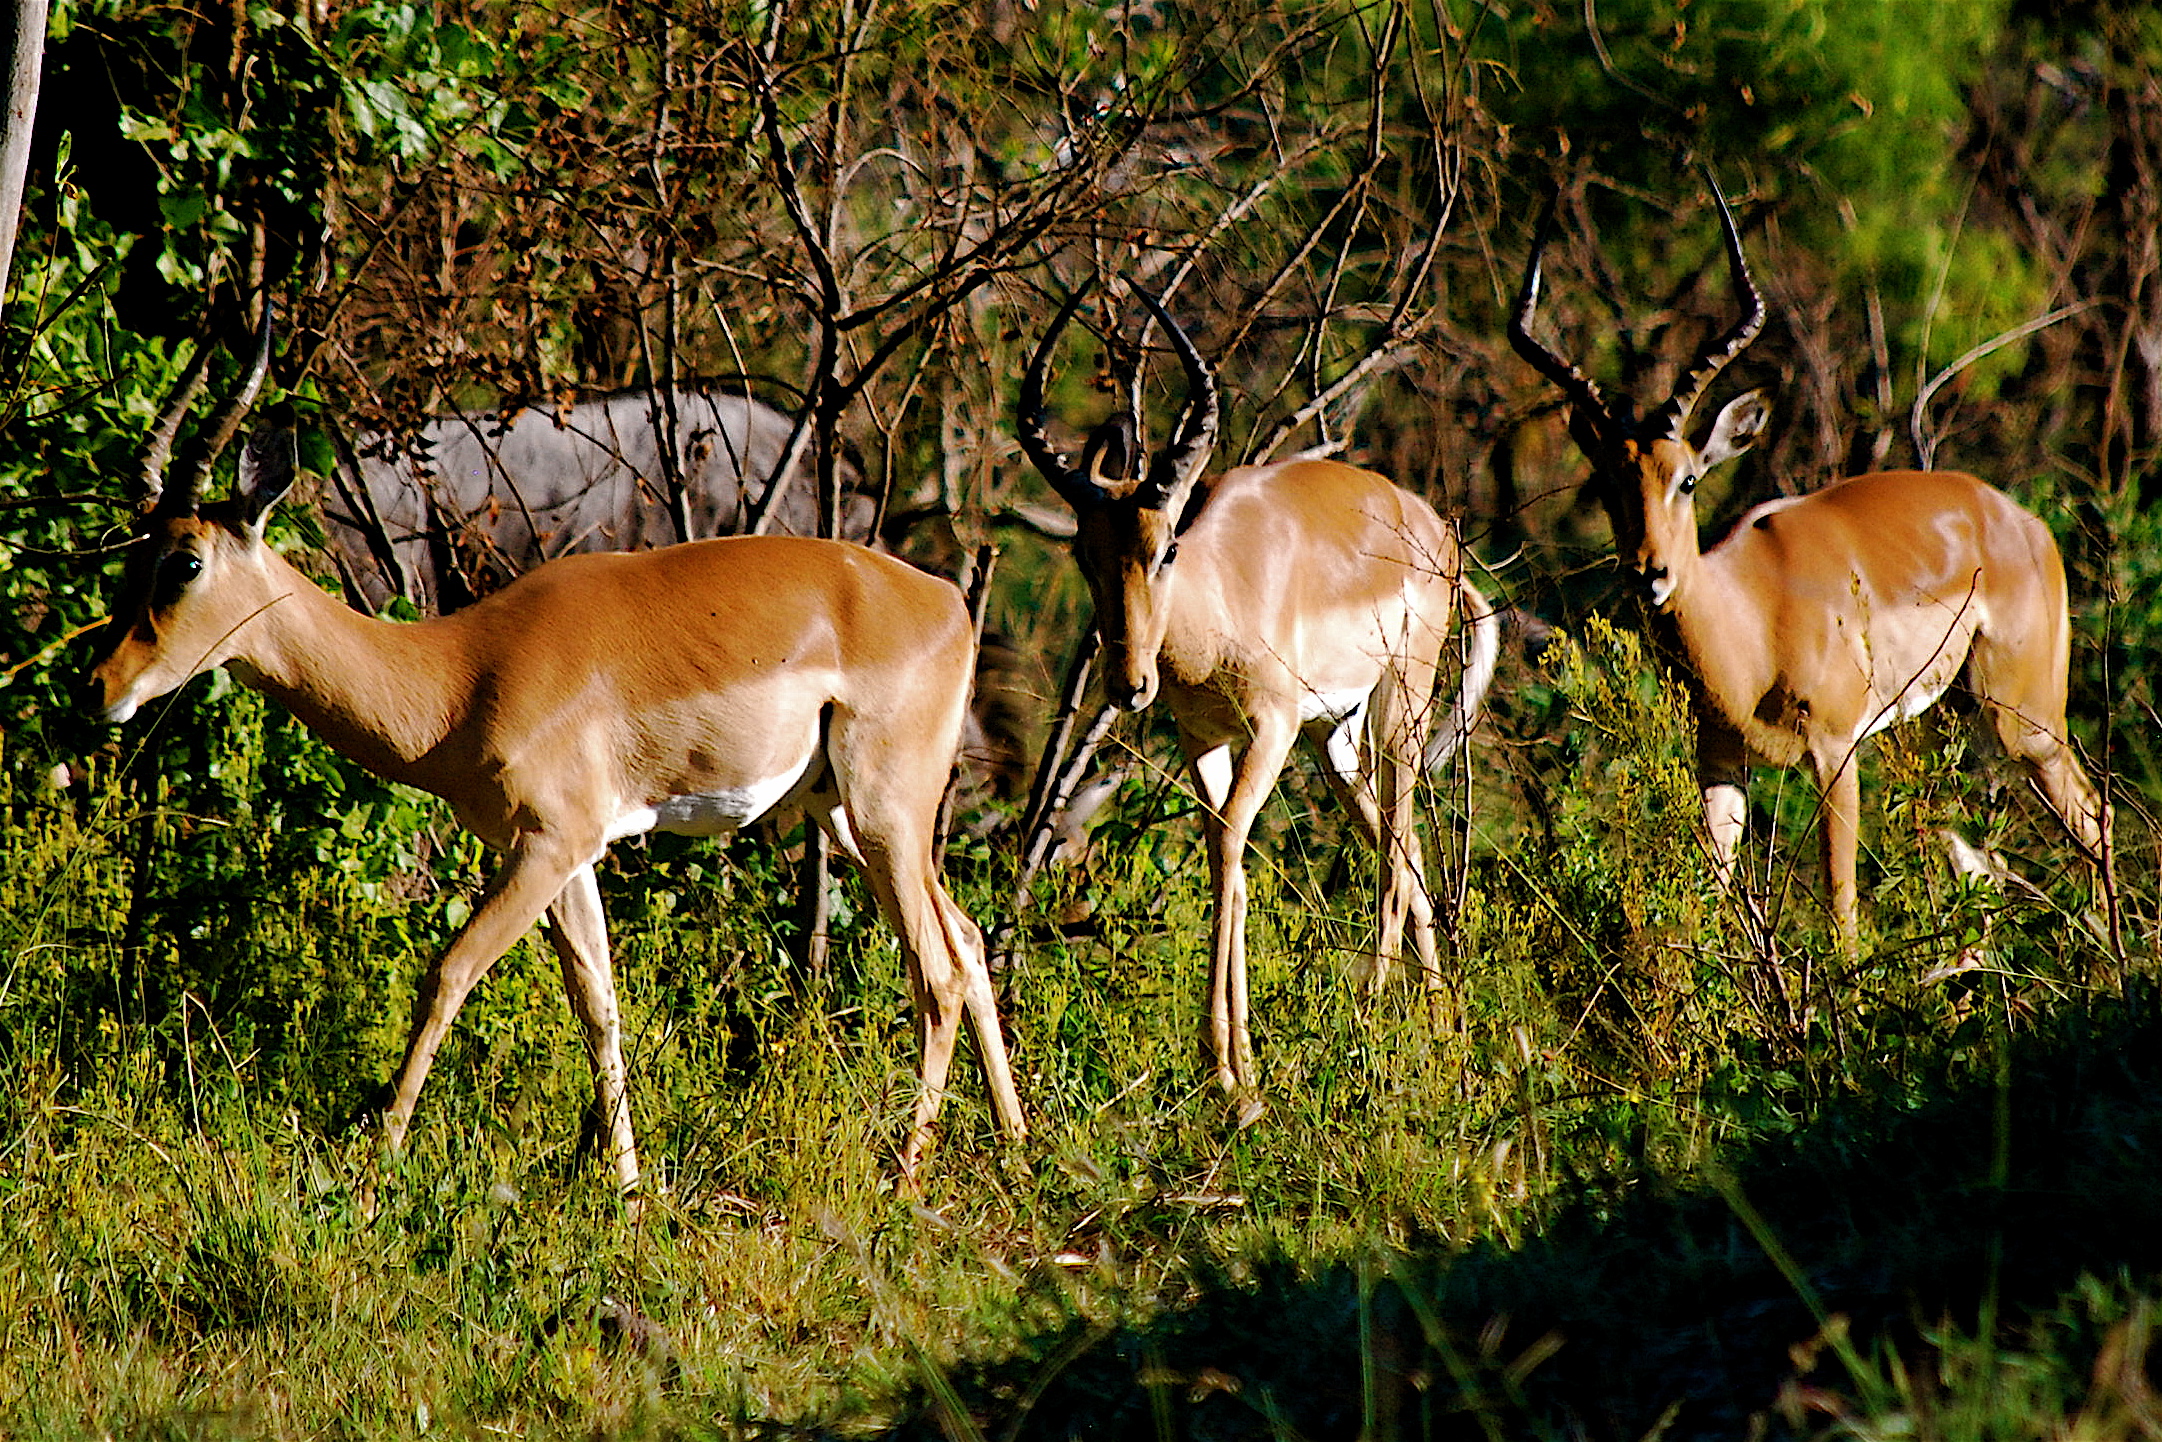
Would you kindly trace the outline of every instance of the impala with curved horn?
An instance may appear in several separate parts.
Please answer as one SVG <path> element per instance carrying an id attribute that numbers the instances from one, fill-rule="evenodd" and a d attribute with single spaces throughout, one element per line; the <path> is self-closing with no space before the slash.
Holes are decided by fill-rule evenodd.
<path id="1" fill-rule="evenodd" d="M 962 727 L 973 665 L 972 623 L 956 588 L 852 544 L 782 537 L 717 539 L 638 554 L 586 554 L 554 560 L 453 616 L 403 626 L 358 614 L 327 595 L 264 544 L 263 522 L 293 478 L 293 437 L 286 431 L 252 441 L 233 499 L 200 503 L 206 459 L 182 491 L 158 495 L 159 458 L 145 469 L 150 504 L 91 680 L 97 708 L 123 722 L 148 701 L 219 665 L 280 702 L 333 746 L 383 777 L 435 793 L 504 860 L 464 927 L 420 981 L 408 1046 L 384 1121 L 388 1145 L 401 1145 L 431 1065 L 468 993 L 536 920 L 543 920 L 594 1069 L 594 1112 L 616 1180 L 627 1190 L 639 1181 L 608 941 L 593 867 L 612 840 L 652 830 L 719 836 L 780 807 L 804 809 L 865 869 L 879 909 L 899 934 L 913 993 L 921 1054 L 919 1094 L 901 1165 L 912 1172 L 932 1134 L 964 1010 L 972 1021 L 998 1119 L 1011 1137 L 1026 1134 L 976 927 L 939 884 L 932 857 L 933 828 Z"/>
<path id="2" fill-rule="evenodd" d="M 1376 474 L 1337 462 L 1310 459 L 1241 467 L 1204 479 L 1220 420 L 1216 375 L 1153 296 L 1136 291 L 1167 332 L 1181 360 L 1190 393 L 1168 446 L 1144 470 L 1131 417 L 1115 416 L 1091 433 L 1078 468 L 1069 467 L 1045 440 L 1043 381 L 1054 346 L 1081 301 L 1071 297 L 1037 349 L 1021 387 L 1018 432 L 1024 450 L 1077 515 L 1074 554 L 1093 597 L 1111 701 L 1134 711 L 1165 695 L 1204 808 L 1204 827 L 1215 895 L 1208 1034 L 1218 1079 L 1249 1121 L 1260 1113 L 1249 1023 L 1244 930 L 1247 908 L 1244 854 L 1251 826 L 1302 732 L 1382 858 L 1377 943 L 1368 982 L 1377 988 L 1404 943 L 1406 920 L 1427 987 L 1438 996 L 1443 987 L 1414 816 L 1414 782 L 1446 761 L 1473 725 L 1499 651 L 1499 619 L 1465 575 L 1466 559 L 1453 528 L 1423 501 Z M 1435 730 L 1431 707 L 1453 613 L 1460 602 L 1471 631 L 1469 654 L 1451 713 Z"/>
<path id="3" fill-rule="evenodd" d="M 2046 525 L 2001 492 L 1967 473 L 1902 471 L 1866 474 L 1753 508 L 1712 550 L 1700 551 L 1693 495 L 1701 477 L 1757 440 L 1769 411 L 1764 391 L 1754 389 L 1725 404 L 1700 444 L 1689 440 L 1693 412 L 1717 375 L 1756 338 L 1766 316 L 1729 209 L 1715 190 L 1739 320 L 1692 362 L 1676 392 L 1639 420 L 1627 402 L 1610 406 L 1595 381 L 1530 335 L 1554 211 L 1541 224 L 1508 333 L 1518 354 L 1568 397 L 1570 432 L 1590 463 L 1624 565 L 1633 571 L 1689 674 L 1698 727 L 1698 770 L 1715 873 L 1726 882 L 1745 823 L 1747 768 L 1752 759 L 1787 768 L 1808 760 L 1823 794 L 1822 845 L 1833 919 L 1845 945 L 1855 941 L 1859 789 L 1856 752 L 1864 738 L 1928 709 L 1960 676 L 1985 709 L 1999 738 L 2079 845 L 2107 870 L 2110 815 L 2065 738 L 2069 625 L 2064 565 Z"/>

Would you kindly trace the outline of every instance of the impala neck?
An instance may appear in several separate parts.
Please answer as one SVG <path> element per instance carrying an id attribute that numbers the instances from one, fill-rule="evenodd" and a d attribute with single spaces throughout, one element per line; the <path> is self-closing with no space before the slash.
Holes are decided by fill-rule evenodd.
<path id="1" fill-rule="evenodd" d="M 1671 585 L 1665 603 L 1655 609 L 1659 627 L 1682 650 L 1694 680 L 1713 707 L 1725 713 L 1720 697 L 1755 695 L 1750 679 L 1763 667 L 1767 629 L 1756 593 L 1733 575 L 1716 554 L 1706 555 L 1690 545 L 1673 547 L 1663 558 Z M 1739 728 L 1750 718 L 1730 715 L 1725 719 Z"/>
<path id="2" fill-rule="evenodd" d="M 228 664 L 237 680 L 272 697 L 338 751 L 390 780 L 426 786 L 432 755 L 450 733 L 460 697 L 457 633 L 462 630 L 453 620 L 396 624 L 360 614 L 327 594 L 265 548 L 270 598 L 247 626 Z"/>

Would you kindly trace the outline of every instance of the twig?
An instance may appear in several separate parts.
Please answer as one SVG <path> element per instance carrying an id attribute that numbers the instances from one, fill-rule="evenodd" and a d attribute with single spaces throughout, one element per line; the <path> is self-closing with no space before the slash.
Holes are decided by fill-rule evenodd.
<path id="1" fill-rule="evenodd" d="M 1910 433 L 1920 468 L 1932 470 L 1935 440 L 1925 436 L 1926 410 L 1937 391 L 1962 371 L 1995 351 L 2035 333 L 2059 321 L 2094 308 L 2100 301 L 2089 299 L 2064 306 L 1997 335 L 1968 350 L 1923 385 L 1910 412 Z"/>

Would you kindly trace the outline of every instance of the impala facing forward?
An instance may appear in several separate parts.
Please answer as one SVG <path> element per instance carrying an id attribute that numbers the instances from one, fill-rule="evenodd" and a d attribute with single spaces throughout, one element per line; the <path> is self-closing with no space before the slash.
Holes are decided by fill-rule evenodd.
<path id="1" fill-rule="evenodd" d="M 1726 881 L 1745 824 L 1747 767 L 1753 758 L 1782 767 L 1809 761 L 1822 792 L 1824 867 L 1836 929 L 1850 947 L 1855 936 L 1859 791 L 1856 752 L 1864 738 L 1928 709 L 1963 673 L 2000 739 L 2089 858 L 2108 868 L 2110 816 L 2065 738 L 2069 626 L 2064 566 L 2042 521 L 1978 478 L 1957 472 L 1875 472 L 1753 509 L 1709 552 L 1699 552 L 1694 489 L 1709 469 L 1749 448 L 1768 413 L 1763 391 L 1747 392 L 1722 408 L 1701 445 L 1688 440 L 1693 410 L 1719 372 L 1755 338 L 1766 315 L 1724 198 L 1718 200 L 1739 321 L 1694 361 L 1674 394 L 1639 420 L 1627 403 L 1611 408 L 1592 379 L 1531 336 L 1547 226 L 1534 247 L 1509 333 L 1517 353 L 1568 396 L 1571 433 L 1591 463 L 1623 563 L 1634 570 L 1689 671 L 1698 726 L 1698 770 L 1714 867 Z"/>
<path id="2" fill-rule="evenodd" d="M 205 463 L 182 494 L 160 494 L 162 460 L 146 465 L 149 510 L 92 678 L 99 708 L 113 722 L 216 665 L 276 699 L 336 748 L 380 775 L 445 797 L 463 825 L 505 856 L 466 925 L 421 979 L 408 1047 L 384 1122 L 388 1145 L 401 1144 L 432 1063 L 469 991 L 543 914 L 591 1058 L 595 1114 L 617 1182 L 628 1190 L 639 1181 L 608 941 L 593 867 L 611 840 L 650 830 L 721 836 L 778 807 L 802 807 L 865 869 L 880 910 L 899 934 L 914 994 L 921 1054 L 920 1091 L 902 1165 L 912 1171 L 932 1133 L 964 1009 L 972 1019 L 998 1117 L 1009 1136 L 1025 1133 L 976 927 L 940 886 L 932 862 L 933 826 L 962 725 L 972 669 L 971 621 L 955 588 L 855 545 L 780 537 L 712 540 L 641 554 L 582 554 L 548 563 L 478 604 L 447 618 L 400 626 L 355 613 L 322 592 L 263 543 L 262 524 L 292 478 L 292 436 L 258 436 L 233 500 L 198 504 Z"/>
<path id="3" fill-rule="evenodd" d="M 1022 386 L 1018 433 L 1027 454 L 1078 515 L 1074 552 L 1094 600 L 1111 700 L 1138 711 L 1162 692 L 1169 702 L 1203 809 L 1214 895 L 1209 1038 L 1219 1081 L 1250 1121 L 1260 1109 L 1249 1025 L 1244 933 L 1247 904 L 1244 855 L 1251 826 L 1302 731 L 1382 857 L 1378 937 L 1368 980 L 1377 988 L 1404 941 L 1406 919 L 1428 989 L 1444 989 L 1414 818 L 1414 782 L 1450 756 L 1472 725 L 1498 655 L 1499 620 L 1466 578 L 1456 532 L 1423 501 L 1373 473 L 1331 461 L 1303 460 L 1234 469 L 1203 481 L 1219 423 L 1216 376 L 1153 297 L 1140 292 L 1179 350 L 1190 394 L 1169 446 L 1144 469 L 1130 418 L 1119 415 L 1094 430 L 1075 470 L 1046 441 L 1042 382 L 1054 345 L 1080 302 L 1070 299 L 1039 346 Z M 1473 636 L 1453 711 L 1432 731 L 1432 701 L 1453 614 L 1460 601 Z"/>

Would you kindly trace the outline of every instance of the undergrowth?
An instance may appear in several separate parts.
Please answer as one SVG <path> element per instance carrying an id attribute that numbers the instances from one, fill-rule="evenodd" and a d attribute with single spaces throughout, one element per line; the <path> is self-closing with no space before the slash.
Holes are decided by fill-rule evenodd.
<path id="1" fill-rule="evenodd" d="M 1208 894 L 1190 802 L 1158 741 L 1134 735 L 1131 779 L 1083 865 L 1045 879 L 1025 916 L 1004 1009 L 1032 1138 L 1003 1146 L 965 1057 L 920 1196 L 896 1189 L 892 1159 L 912 1097 L 913 1046 L 898 954 L 853 881 L 842 889 L 827 974 L 791 972 L 786 838 L 623 847 L 606 872 L 641 1145 L 665 1191 L 634 1221 L 575 1144 L 588 1079 L 550 957 L 526 942 L 475 993 L 432 1076 L 407 1153 L 382 1159 L 360 1116 L 397 1059 L 417 969 L 461 917 L 487 862 L 432 806 L 353 774 L 252 698 L 187 692 L 151 745 L 187 750 L 188 766 L 108 755 L 75 790 L 49 793 L 11 769 L 0 895 L 0 1430 L 17 1437 L 637 1436 L 914 1433 L 969 1436 L 2135 1436 L 2159 1425 L 2144 1360 L 2153 1330 L 2156 1004 L 2145 956 L 2107 957 L 2070 849 L 1970 779 L 1953 732 L 1897 739 L 1872 761 L 1872 944 L 1841 956 L 1814 911 L 1806 798 L 1763 777 L 1746 884 L 1779 940 L 1706 874 L 1684 710 L 1628 638 L 1598 629 L 1515 682 L 1474 767 L 1469 810 L 1432 798 L 1429 821 L 1460 1029 L 1447 1030 L 1409 977 L 1367 1002 L 1350 983 L 1371 909 L 1372 867 L 1313 778 L 1288 780 L 1256 839 L 1250 952 L 1267 1116 L 1239 1131 L 1201 1061 Z M 963 904 L 988 923 L 1011 887 L 1006 844 L 960 836 L 947 865 Z M 2000 893 L 1946 879 L 1935 833 L 1950 824 L 2013 858 L 2025 882 Z M 2127 879 L 2154 871 L 2129 808 L 2119 852 Z M 2142 881 L 2126 897 L 2144 947 L 2155 907 Z"/>

